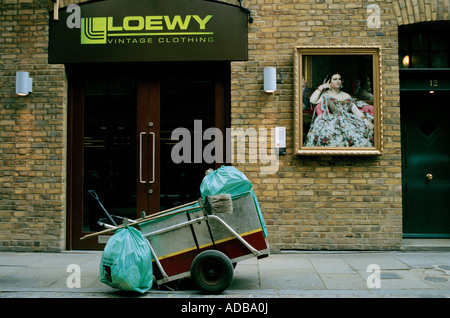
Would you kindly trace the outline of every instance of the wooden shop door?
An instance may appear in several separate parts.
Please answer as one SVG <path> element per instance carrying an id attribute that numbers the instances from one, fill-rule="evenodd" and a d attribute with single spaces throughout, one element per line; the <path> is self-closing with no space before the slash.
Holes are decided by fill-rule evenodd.
<path id="1" fill-rule="evenodd" d="M 199 186 L 206 170 L 220 166 L 220 162 L 206 162 L 202 158 L 194 161 L 194 145 L 192 145 L 192 161 L 174 162 L 171 151 L 181 140 L 172 138 L 172 132 L 179 127 L 193 136 L 215 126 L 224 132 L 229 120 L 229 63 L 168 63 L 133 67 L 110 66 L 68 68 L 69 82 L 68 203 L 67 249 L 103 249 L 109 236 L 101 236 L 80 240 L 84 235 L 101 230 L 97 222 L 100 218 L 106 218 L 104 208 L 112 215 L 136 219 L 144 212 L 148 215 L 170 207 L 197 200 L 199 196 Z M 95 191 L 101 204 L 91 195 L 90 190 Z M 211 142 L 201 140 L 201 148 Z"/>

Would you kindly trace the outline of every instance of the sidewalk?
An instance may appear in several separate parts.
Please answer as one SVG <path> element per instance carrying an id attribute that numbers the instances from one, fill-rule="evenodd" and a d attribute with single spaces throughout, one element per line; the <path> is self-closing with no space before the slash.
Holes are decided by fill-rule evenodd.
<path id="1" fill-rule="evenodd" d="M 333 298 L 337 297 L 356 298 L 382 298 L 401 297 L 424 298 L 450 298 L 450 252 L 306 252 L 274 254 L 262 260 L 252 259 L 238 263 L 232 284 L 223 294 L 213 297 L 228 298 L 245 298 L 249 297 L 280 298 L 302 297 L 315 298 Z M 101 252 L 88 252 L 74 251 L 61 253 L 24 253 L 0 252 L 0 298 L 27 298 L 31 297 L 70 298 L 156 297 L 161 298 L 211 297 L 194 290 L 188 280 L 182 281 L 176 291 L 155 287 L 143 295 L 116 290 L 98 281 Z M 78 265 L 81 271 L 81 288 L 69 288 L 66 281 L 73 272 L 68 266 L 72 264 Z M 373 285 L 374 271 L 367 268 L 372 264 L 376 264 L 381 270 L 380 288 L 369 288 L 367 281 Z"/>

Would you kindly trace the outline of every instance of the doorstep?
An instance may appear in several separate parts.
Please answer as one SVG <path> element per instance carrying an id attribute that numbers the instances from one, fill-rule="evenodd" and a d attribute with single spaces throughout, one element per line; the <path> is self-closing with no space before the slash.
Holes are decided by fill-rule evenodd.
<path id="1" fill-rule="evenodd" d="M 425 251 L 430 251 L 441 252 L 450 251 L 450 239 L 426 238 L 404 238 L 402 244 L 402 251 L 412 252 Z"/>

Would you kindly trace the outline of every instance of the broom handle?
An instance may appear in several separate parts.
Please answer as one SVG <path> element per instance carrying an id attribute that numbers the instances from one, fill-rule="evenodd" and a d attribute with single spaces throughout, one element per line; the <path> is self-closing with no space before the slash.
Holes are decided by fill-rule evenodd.
<path id="1" fill-rule="evenodd" d="M 175 210 L 181 209 L 188 206 L 199 202 L 197 201 L 193 201 L 189 203 L 188 203 L 156 213 L 148 216 L 149 217 L 138 219 L 135 221 L 137 222 L 130 225 L 135 225 L 162 217 L 169 216 L 177 213 L 189 211 L 194 209 L 198 209 L 200 207 L 194 207 L 187 209 L 186 209 L 179 211 L 174 211 Z M 81 240 L 100 235 L 112 232 L 124 227 L 121 225 L 113 229 L 108 229 L 104 230 L 94 233 L 88 234 L 81 238 L 79 239 Z M 173 211 L 175 212 L 171 213 L 167 212 L 172 212 Z"/>
<path id="2" fill-rule="evenodd" d="M 194 201 L 178 206 L 168 209 L 152 214 L 144 218 L 138 219 L 135 221 L 141 222 L 139 221 L 145 220 L 151 218 L 155 218 L 155 217 L 168 212 L 172 212 L 171 211 L 186 207 L 187 206 L 192 205 L 198 202 L 199 201 Z"/>

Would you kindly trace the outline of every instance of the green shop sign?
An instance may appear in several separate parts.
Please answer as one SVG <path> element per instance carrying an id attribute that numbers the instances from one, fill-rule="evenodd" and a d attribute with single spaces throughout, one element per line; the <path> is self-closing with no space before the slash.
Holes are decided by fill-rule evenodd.
<path id="1" fill-rule="evenodd" d="M 60 9 L 58 20 L 50 19 L 49 26 L 49 63 L 127 62 L 164 61 L 227 61 L 248 59 L 248 10 L 238 6 L 215 1 L 189 0 L 109 0 L 85 3 Z"/>

